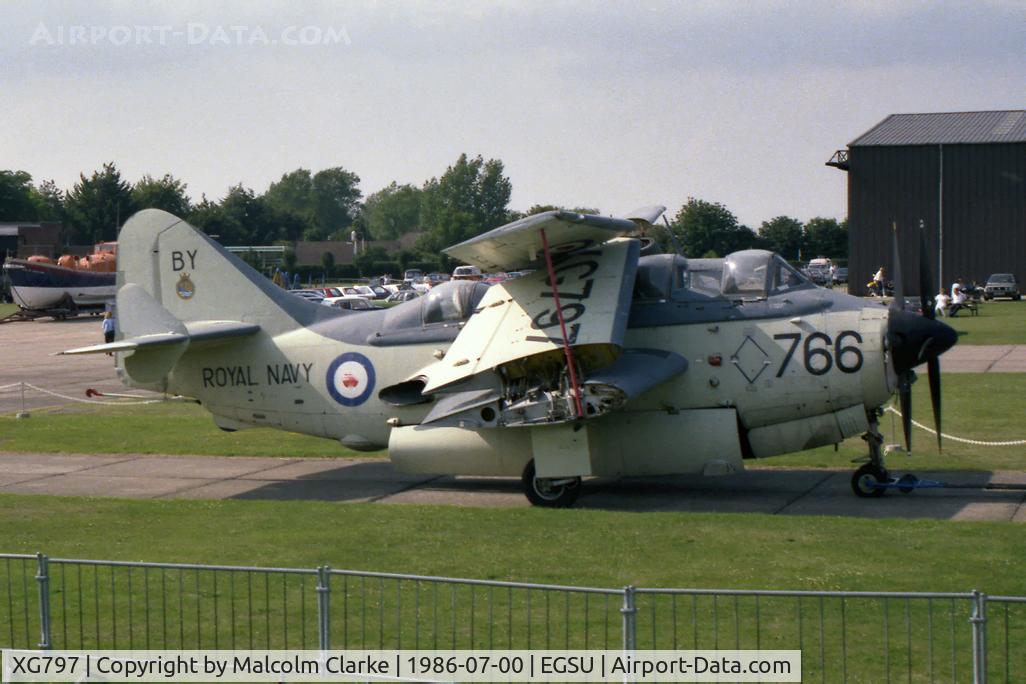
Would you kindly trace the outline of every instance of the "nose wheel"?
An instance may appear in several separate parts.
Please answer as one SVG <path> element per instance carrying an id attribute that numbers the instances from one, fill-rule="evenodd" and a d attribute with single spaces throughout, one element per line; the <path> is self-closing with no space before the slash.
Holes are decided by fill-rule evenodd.
<path id="1" fill-rule="evenodd" d="M 886 490 L 883 486 L 889 482 L 890 478 L 887 470 L 880 465 L 872 463 L 866 463 L 854 472 L 851 481 L 852 489 L 856 496 L 866 498 L 883 496 Z"/>

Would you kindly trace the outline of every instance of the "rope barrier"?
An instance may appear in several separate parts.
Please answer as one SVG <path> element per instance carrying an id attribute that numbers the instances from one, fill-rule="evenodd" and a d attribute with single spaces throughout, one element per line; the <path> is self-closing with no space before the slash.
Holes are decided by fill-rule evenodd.
<path id="1" fill-rule="evenodd" d="M 1015 446 L 1026 445 L 1026 440 L 996 441 L 982 441 L 959 437 L 944 433 L 940 433 L 942 438 L 953 442 L 978 446 Z M 936 435 L 937 431 L 915 420 L 910 420 L 913 425 L 931 434 Z M 892 406 L 887 406 L 886 410 L 895 414 L 900 417 L 902 415 L 900 411 Z"/>
<path id="2" fill-rule="evenodd" d="M 100 400 L 84 399 L 63 394 L 23 382 L 0 386 L 0 391 L 8 391 L 13 388 L 28 389 L 69 401 L 86 404 L 126 406 L 153 404 L 163 402 L 165 399 L 154 399 L 139 401 L 106 401 Z"/>

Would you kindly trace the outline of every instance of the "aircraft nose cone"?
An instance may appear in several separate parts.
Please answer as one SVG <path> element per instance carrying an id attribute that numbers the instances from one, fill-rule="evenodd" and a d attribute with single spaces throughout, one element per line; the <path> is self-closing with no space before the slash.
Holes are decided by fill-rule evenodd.
<path id="1" fill-rule="evenodd" d="M 957 332 L 945 323 L 902 310 L 890 312 L 887 332 L 895 370 L 900 374 L 928 361 L 932 357 L 938 357 L 957 343 Z"/>

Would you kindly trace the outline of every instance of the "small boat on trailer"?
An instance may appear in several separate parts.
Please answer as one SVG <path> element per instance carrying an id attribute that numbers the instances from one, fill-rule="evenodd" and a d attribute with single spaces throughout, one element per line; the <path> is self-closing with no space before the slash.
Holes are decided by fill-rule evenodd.
<path id="1" fill-rule="evenodd" d="M 60 317 L 77 315 L 81 311 L 100 311 L 113 301 L 116 293 L 116 260 L 117 242 L 104 242 L 96 245 L 92 254 L 81 258 L 65 254 L 55 261 L 47 256 L 31 256 L 26 259 L 8 259 L 4 265 L 4 271 L 10 283 L 11 297 L 22 310 Z"/>

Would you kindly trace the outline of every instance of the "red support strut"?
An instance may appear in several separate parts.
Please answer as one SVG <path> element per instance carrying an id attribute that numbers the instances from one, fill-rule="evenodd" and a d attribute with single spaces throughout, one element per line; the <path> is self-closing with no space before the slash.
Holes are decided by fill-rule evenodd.
<path id="1" fill-rule="evenodd" d="M 571 384 L 573 400 L 577 418 L 584 418 L 584 413 L 581 393 L 579 386 L 572 347 L 569 342 L 557 286 L 555 273 L 545 230 L 541 228 L 540 232 L 549 280 L 552 290 L 553 297 L 562 337 L 564 353 L 568 367 Z"/>

